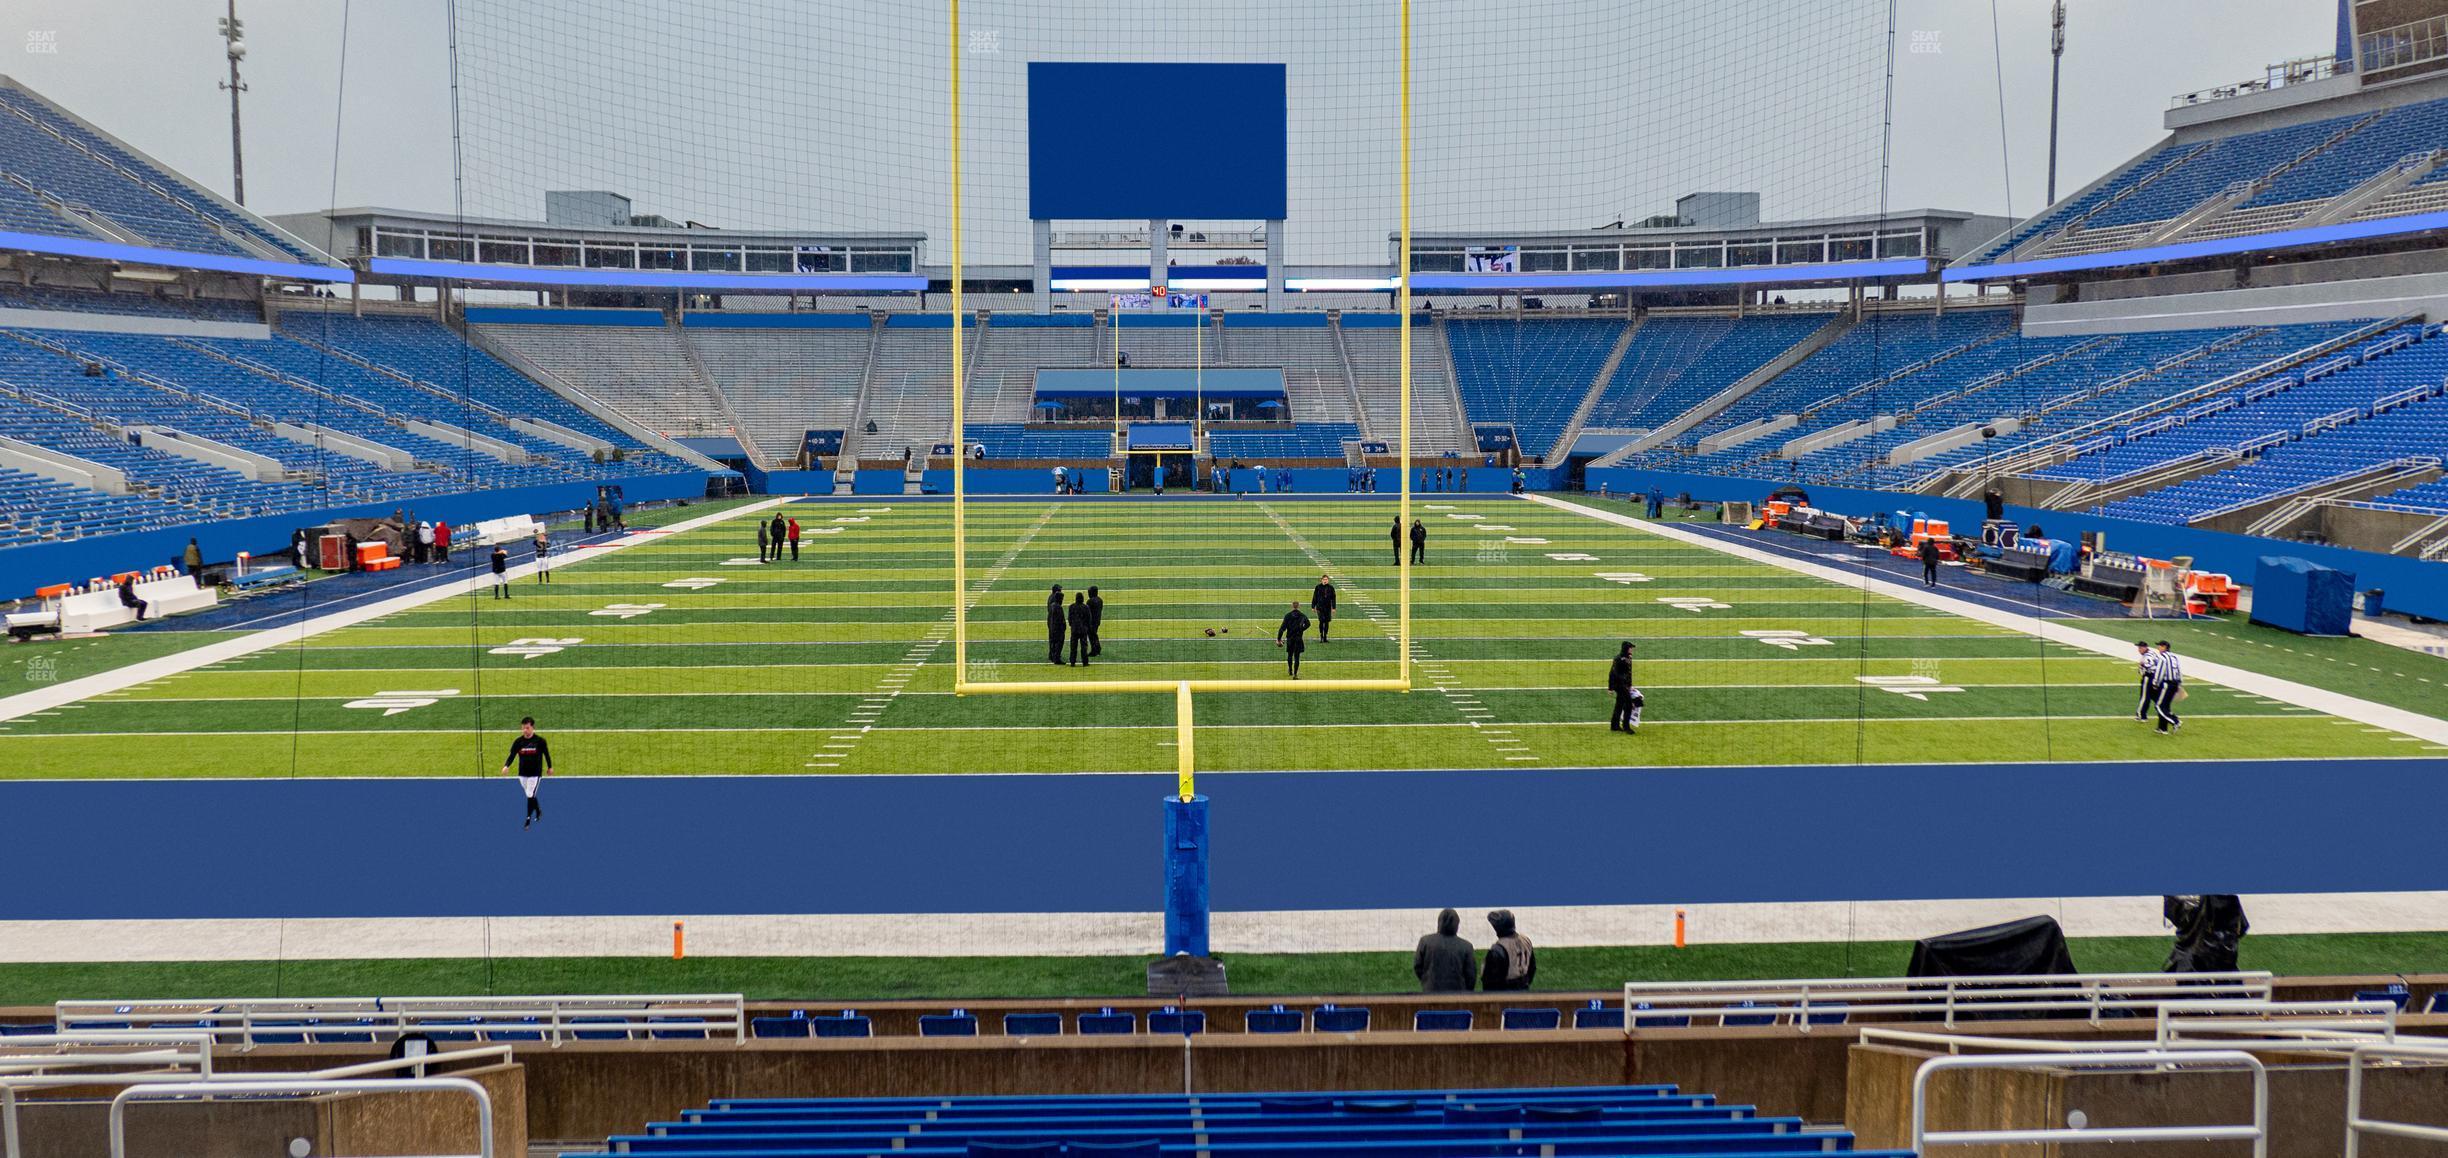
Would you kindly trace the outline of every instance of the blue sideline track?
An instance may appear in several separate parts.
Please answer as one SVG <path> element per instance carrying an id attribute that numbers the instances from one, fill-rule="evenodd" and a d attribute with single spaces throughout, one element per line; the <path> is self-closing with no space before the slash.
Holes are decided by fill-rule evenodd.
<path id="1" fill-rule="evenodd" d="M 1213 901 L 1219 911 L 1823 901 L 2448 889 L 2435 808 L 2448 759 L 2368 760 L 1211 774 L 1199 786 L 1212 797 Z M 522 832 L 520 791 L 511 779 L 332 779 L 231 781 L 45 781 L 0 783 L 9 874 L 0 919 L 338 918 L 710 914 L 1153 912 L 1159 909 L 1163 775 L 577 778 L 544 783 L 545 821 Z"/>

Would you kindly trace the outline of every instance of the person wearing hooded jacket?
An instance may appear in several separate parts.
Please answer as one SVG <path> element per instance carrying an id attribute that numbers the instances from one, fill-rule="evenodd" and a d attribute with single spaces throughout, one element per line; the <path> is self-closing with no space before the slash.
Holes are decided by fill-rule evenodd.
<path id="1" fill-rule="evenodd" d="M 1065 665 L 1064 644 L 1068 623 L 1066 610 L 1062 599 L 1063 591 L 1060 584 L 1053 584 L 1045 605 L 1045 620 L 1048 636 L 1049 662 L 1058 665 Z"/>
<path id="2" fill-rule="evenodd" d="M 1486 952 L 1480 988 L 1489 992 L 1529 990 L 1536 974 L 1535 952 L 1529 940 L 1517 933 L 1514 915 L 1508 910 L 1496 910 L 1487 915 L 1497 938 Z"/>
<path id="3" fill-rule="evenodd" d="M 1455 909 L 1447 908 L 1438 915 L 1437 932 L 1422 937 L 1415 948 L 1414 971 L 1423 992 L 1467 992 L 1473 989 L 1474 948 L 1468 941 L 1458 936 L 1459 916 Z"/>

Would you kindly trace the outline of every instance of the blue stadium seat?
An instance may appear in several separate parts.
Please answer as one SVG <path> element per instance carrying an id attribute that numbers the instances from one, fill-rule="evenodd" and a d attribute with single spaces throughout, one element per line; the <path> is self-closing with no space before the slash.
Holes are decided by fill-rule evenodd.
<path id="1" fill-rule="evenodd" d="M 628 1040 L 631 1032 L 625 1028 L 611 1029 L 573 1029 L 570 1034 L 574 1040 Z M 616 1017 L 591 1015 L 571 1017 L 567 1020 L 571 1026 L 619 1024 L 627 1019 Z"/>
<path id="2" fill-rule="evenodd" d="M 1690 1026 L 1690 1019 L 1688 1015 L 1637 1016 L 1633 1017 L 1633 1028 L 1681 1028 Z M 1650 1002 L 1638 1002 L 1631 1007 L 1635 1011 L 1646 1011 L 1654 1008 Z"/>
<path id="3" fill-rule="evenodd" d="M 2435 1014 L 2448 1013 L 2448 987 L 2433 991 L 2427 1002 L 2424 1011 L 2428 1014 Z"/>
<path id="4" fill-rule="evenodd" d="M 1370 1024 L 1370 1010 L 1365 1007 L 1344 1007 L 1328 1004 L 1322 1006 L 1312 1017 L 1312 1028 L 1318 1032 L 1337 1032 L 1346 1033 L 1367 1031 Z"/>
<path id="5" fill-rule="evenodd" d="M 647 1020 L 649 1037 L 658 1040 L 703 1040 L 707 1037 L 702 1018 L 691 1016 L 678 1016 L 670 1017 L 650 1016 Z"/>
<path id="6" fill-rule="evenodd" d="M 1574 1009 L 1573 1027 L 1577 1029 L 1622 1029 L 1624 1025 L 1624 1010 L 1620 1007 L 1608 1007 L 1601 1001 L 1593 1000 L 1588 1005 Z"/>
<path id="7" fill-rule="evenodd" d="M 867 1038 L 872 1036 L 871 1018 L 857 1014 L 855 1010 L 846 1009 L 836 1016 L 811 1016 L 806 1019 L 814 1037 L 821 1038 Z"/>
<path id="8" fill-rule="evenodd" d="M 1205 1012 L 1197 1010 L 1184 1011 L 1172 1006 L 1167 1006 L 1148 1014 L 1148 1031 L 1152 1034 L 1167 1034 L 1190 1035 L 1203 1034 L 1206 1027 L 1207 1017 Z"/>
<path id="9" fill-rule="evenodd" d="M 422 1021 L 416 1031 L 436 1042 L 472 1042 L 478 1039 L 477 1031 L 470 1029 L 447 1029 L 438 1027 L 471 1026 L 478 1024 L 480 1019 L 473 1017 L 430 1019 Z M 266 1023 L 258 1022 L 259 1026 Z"/>
<path id="10" fill-rule="evenodd" d="M 805 1038 L 811 1036 L 811 1029 L 805 1010 L 796 1010 L 785 1016 L 767 1016 L 751 1018 L 750 1026 L 751 1036 L 757 1038 Z"/>
<path id="11" fill-rule="evenodd" d="M 1778 1015 L 1773 1012 L 1758 1014 L 1726 1014 L 1721 1017 L 1721 1025 L 1728 1027 L 1764 1026 L 1774 1024 Z M 1743 1000 L 1734 1007 L 1747 1009 L 1756 1007 L 1757 1003 L 1752 1000 Z"/>
<path id="12" fill-rule="evenodd" d="M 919 1019 L 919 1029 L 921 1037 L 976 1037 L 979 1032 L 978 1018 L 966 1011 L 957 1009 L 944 1014 L 922 1015 Z"/>
<path id="13" fill-rule="evenodd" d="M 484 1040 L 491 1042 L 518 1042 L 543 1040 L 544 1034 L 541 1028 L 541 1019 L 532 1015 L 511 1019 L 516 1024 L 538 1027 L 533 1029 L 499 1029 L 486 1031 L 483 1035 Z"/>
<path id="14" fill-rule="evenodd" d="M 1500 1022 L 1501 1028 L 1507 1030 L 1543 1030 L 1560 1028 L 1562 1011 L 1552 1008 L 1508 1008 L 1502 1011 Z"/>
<path id="15" fill-rule="evenodd" d="M 1251 1033 L 1297 1033 L 1302 1031 L 1305 1025 L 1304 1011 L 1289 1009 L 1282 1005 L 1274 1005 L 1267 1010 L 1250 1010 L 1245 1017 L 1245 1031 Z"/>
<path id="16" fill-rule="evenodd" d="M 1129 1012 L 1118 1012 L 1107 1006 L 1094 1013 L 1083 1013 L 1078 1016 L 1078 1032 L 1082 1035 L 1127 1035 L 1135 1033 L 1137 1029 L 1136 1015 Z"/>
<path id="17" fill-rule="evenodd" d="M 1472 1029 L 1474 1017 L 1470 1010 L 1421 1010 L 1414 1013 L 1414 1031 L 1466 1031 Z"/>
<path id="18" fill-rule="evenodd" d="M 1023 1012 L 1006 1014 L 1003 1019 L 1003 1033 L 1008 1036 L 1055 1036 L 1063 1033 L 1063 1016 L 1056 1012 Z"/>
<path id="19" fill-rule="evenodd" d="M 56 1024 L 47 1022 L 35 1022 L 33 1023 L 0 1023 L 0 1036 L 50 1035 L 57 1032 Z"/>
<path id="20" fill-rule="evenodd" d="M 2359 1002 L 2382 1001 L 2392 1002 L 2400 1011 L 2407 1009 L 2410 999 L 2410 989 L 2404 982 L 2390 984 L 2382 988 L 2359 990 L 2354 993 L 2353 1000 Z"/>

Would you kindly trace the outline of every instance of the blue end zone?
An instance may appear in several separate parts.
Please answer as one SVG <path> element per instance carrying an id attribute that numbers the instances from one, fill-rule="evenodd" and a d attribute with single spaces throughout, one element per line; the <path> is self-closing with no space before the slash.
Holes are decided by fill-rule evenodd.
<path id="1" fill-rule="evenodd" d="M 2434 798 L 2448 759 L 2364 760 L 1229 774 L 1211 775 L 1213 907 L 1224 911 L 1829 901 L 2448 889 L 2435 816 L 2408 803 Z M 522 832 L 514 780 L 45 781 L 0 783 L 0 816 L 44 818 L 11 826 L 11 878 L 0 920 L 694 914 L 1158 912 L 1165 902 L 1158 852 L 1170 775 L 581 778 L 545 782 L 546 821 Z M 380 760 L 379 752 L 331 751 L 334 769 Z"/>

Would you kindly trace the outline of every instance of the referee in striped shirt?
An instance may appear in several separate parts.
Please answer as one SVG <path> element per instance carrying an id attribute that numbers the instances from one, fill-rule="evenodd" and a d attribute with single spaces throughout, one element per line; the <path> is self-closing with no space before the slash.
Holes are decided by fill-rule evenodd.
<path id="1" fill-rule="evenodd" d="M 2175 707 L 2183 693 L 2181 664 L 2167 640 L 2161 640 L 2145 662 L 2149 665 L 2153 708 L 2158 721 L 2157 730 L 2162 735 L 2170 734 L 2182 726 Z"/>

